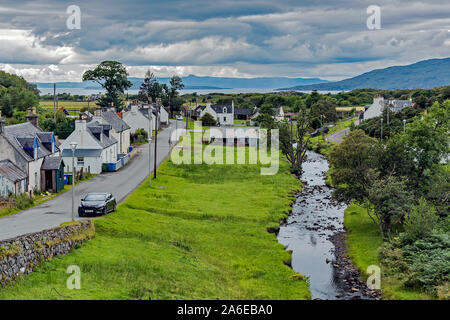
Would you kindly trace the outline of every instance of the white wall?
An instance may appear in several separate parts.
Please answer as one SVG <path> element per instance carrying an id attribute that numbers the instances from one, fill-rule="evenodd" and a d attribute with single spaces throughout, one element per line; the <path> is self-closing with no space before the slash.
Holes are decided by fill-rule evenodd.
<path id="1" fill-rule="evenodd" d="M 148 118 L 141 113 L 141 112 L 136 109 L 133 109 L 134 106 L 131 106 L 132 110 L 127 112 L 123 115 L 123 120 L 131 127 L 130 132 L 131 133 L 135 133 L 139 129 L 144 129 L 147 133 L 149 130 L 149 122 Z M 152 121 L 151 126 L 152 130 L 155 130 L 156 121 L 155 117 L 151 112 Z"/>
<path id="2" fill-rule="evenodd" d="M 374 100 L 371 106 L 365 111 L 363 115 L 364 119 L 365 120 L 376 117 L 380 116 L 384 107 L 384 98 L 380 97 L 376 97 L 378 98 L 374 98 Z"/>
<path id="3" fill-rule="evenodd" d="M 93 174 L 100 174 L 102 171 L 102 158 L 101 156 L 99 157 L 84 157 L 84 162 L 83 171 L 92 173 Z M 72 173 L 72 157 L 63 157 L 63 160 L 65 164 L 65 172 L 68 173 Z M 77 172 L 81 170 L 81 167 L 77 165 L 77 158 L 75 158 L 75 165 Z"/>
<path id="4" fill-rule="evenodd" d="M 44 160 L 44 158 L 40 158 L 40 159 L 35 160 L 28 163 L 28 182 L 29 180 L 28 187 L 28 191 L 32 191 L 35 189 L 41 190 L 41 176 L 40 171 L 41 173 L 41 167 Z"/>

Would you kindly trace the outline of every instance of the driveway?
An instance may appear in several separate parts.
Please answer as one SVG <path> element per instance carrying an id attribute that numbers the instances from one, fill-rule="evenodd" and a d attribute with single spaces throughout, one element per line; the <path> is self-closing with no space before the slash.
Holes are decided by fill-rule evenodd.
<path id="1" fill-rule="evenodd" d="M 9 239 L 24 234 L 41 231 L 47 229 L 59 226 L 60 224 L 71 220 L 71 211 L 72 191 L 70 190 L 46 202 L 29 209 L 20 212 L 0 219 L 0 240 Z M 82 183 L 75 187 L 75 202 L 76 210 L 80 202 L 81 197 L 89 192 L 111 192 L 119 202 L 123 201 L 126 196 L 133 191 L 147 178 L 149 173 L 148 144 L 138 147 L 138 153 L 128 164 L 117 172 L 104 173 Z M 169 154 L 170 149 L 169 142 L 169 137 L 171 133 L 175 128 L 175 121 L 171 121 L 170 126 L 162 131 L 158 134 L 157 155 L 157 164 L 159 165 Z M 178 128 L 184 128 L 183 120 L 178 122 Z M 152 145 L 152 159 L 154 156 L 154 145 Z M 76 219 L 79 219 L 77 212 L 76 213 Z M 151 167 L 153 169 L 153 159 Z"/>

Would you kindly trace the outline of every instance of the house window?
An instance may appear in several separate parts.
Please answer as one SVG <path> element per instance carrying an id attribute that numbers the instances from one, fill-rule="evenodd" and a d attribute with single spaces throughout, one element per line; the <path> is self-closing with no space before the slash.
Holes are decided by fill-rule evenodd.
<path id="1" fill-rule="evenodd" d="M 34 159 L 36 160 L 38 157 L 38 147 L 35 147 L 34 150 Z"/>
<path id="2" fill-rule="evenodd" d="M 77 166 L 83 167 L 84 165 L 84 157 L 77 157 Z"/>
<path id="3" fill-rule="evenodd" d="M 227 108 L 225 106 L 223 109 L 223 113 L 227 113 Z"/>
<path id="4" fill-rule="evenodd" d="M 226 117 L 225 118 L 224 116 L 223 121 L 226 122 Z"/>
<path id="5" fill-rule="evenodd" d="M 34 173 L 35 185 L 35 189 L 39 188 L 38 187 L 38 181 L 37 172 Z"/>

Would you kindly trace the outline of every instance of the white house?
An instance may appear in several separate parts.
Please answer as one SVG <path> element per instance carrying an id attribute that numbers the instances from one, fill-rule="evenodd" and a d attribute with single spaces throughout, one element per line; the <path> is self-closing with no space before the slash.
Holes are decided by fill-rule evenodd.
<path id="1" fill-rule="evenodd" d="M 46 172 L 53 170 L 48 170 L 42 165 L 47 157 L 56 157 L 60 156 L 57 140 L 53 132 L 45 132 L 40 129 L 38 125 L 38 118 L 35 108 L 29 108 L 26 118 L 27 122 L 5 127 L 0 115 L 0 160 L 8 160 L 16 167 L 26 174 L 26 188 L 19 190 L 25 192 L 36 190 L 41 190 L 43 191 L 56 189 L 55 185 L 56 181 L 52 181 L 52 172 Z"/>
<path id="2" fill-rule="evenodd" d="M 397 112 L 401 110 L 406 107 L 412 107 L 412 100 L 395 100 L 391 99 L 387 100 L 380 96 L 374 98 L 372 105 L 366 106 L 368 107 L 363 114 L 362 119 L 365 120 L 372 118 L 381 116 L 385 108 L 389 107 L 392 112 Z"/>
<path id="3" fill-rule="evenodd" d="M 92 118 L 92 122 L 97 122 L 100 124 L 107 124 L 111 125 L 112 129 L 110 134 L 118 143 L 118 153 L 125 154 L 129 153 L 131 128 L 123 119 L 119 117 L 115 111 L 111 110 L 102 110 L 100 109 L 95 111 L 94 117 Z"/>
<path id="4" fill-rule="evenodd" d="M 123 119 L 130 127 L 131 133 L 135 133 L 139 129 L 143 129 L 149 133 L 149 127 L 150 125 L 148 115 L 149 117 L 149 108 L 143 108 L 136 104 L 131 104 L 123 113 Z M 156 116 L 150 111 L 151 117 L 151 130 L 155 130 L 156 126 Z"/>
<path id="5" fill-rule="evenodd" d="M 199 113 L 199 118 L 203 117 L 207 113 L 211 114 L 218 124 L 228 126 L 233 126 L 234 122 L 234 103 L 233 100 L 231 105 L 212 105 L 208 102 L 206 106 L 201 106 L 196 109 Z"/>
<path id="6" fill-rule="evenodd" d="M 275 112 L 275 116 L 274 117 L 275 121 L 280 121 L 284 120 L 285 115 L 284 112 L 283 108 L 281 107 L 277 108 L 276 108 Z"/>
<path id="7" fill-rule="evenodd" d="M 96 121 L 92 121 L 88 125 L 85 120 L 75 120 L 75 129 L 69 137 L 61 144 L 62 156 L 66 165 L 65 170 L 68 174 L 72 172 L 72 155 L 71 142 L 77 143 L 75 154 L 75 167 L 78 172 L 82 167 L 85 172 L 96 174 L 101 174 L 103 163 L 115 163 L 117 160 L 119 148 L 117 140 L 112 135 L 112 126 L 108 124 L 102 124 Z"/>
<path id="8" fill-rule="evenodd" d="M 10 195 L 16 196 L 22 194 L 26 189 L 26 181 L 27 177 L 26 173 L 19 168 L 15 165 L 9 160 L 2 160 L 0 163 L 0 198 L 5 198 Z"/>

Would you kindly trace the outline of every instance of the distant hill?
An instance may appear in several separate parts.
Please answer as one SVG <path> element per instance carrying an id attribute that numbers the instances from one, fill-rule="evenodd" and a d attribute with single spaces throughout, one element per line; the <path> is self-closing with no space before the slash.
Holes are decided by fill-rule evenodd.
<path id="1" fill-rule="evenodd" d="M 426 60 L 406 66 L 395 66 L 371 71 L 352 78 L 346 79 L 341 81 L 318 84 L 306 85 L 301 85 L 290 87 L 279 89 L 280 90 L 311 90 L 328 91 L 351 90 L 359 88 L 367 88 L 388 90 L 401 89 L 413 89 L 420 88 L 424 89 L 437 87 L 441 86 L 450 85 L 450 57 L 443 59 L 434 59 Z"/>
<path id="2" fill-rule="evenodd" d="M 285 86 L 291 86 L 306 85 L 318 83 L 324 83 L 328 81 L 315 78 L 298 78 L 276 77 L 246 78 L 213 77 L 212 77 L 191 75 L 182 78 L 186 89 L 221 89 L 244 88 L 266 88 L 273 89 Z M 90 81 L 84 82 L 61 82 L 57 83 L 57 88 L 101 89 L 101 87 L 96 82 Z M 134 84 L 130 89 L 138 90 L 140 85 L 144 80 L 141 78 L 130 77 L 129 80 Z M 38 88 L 53 88 L 53 83 L 36 83 Z M 161 83 L 169 84 L 170 78 L 162 77 L 157 79 Z"/>

